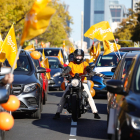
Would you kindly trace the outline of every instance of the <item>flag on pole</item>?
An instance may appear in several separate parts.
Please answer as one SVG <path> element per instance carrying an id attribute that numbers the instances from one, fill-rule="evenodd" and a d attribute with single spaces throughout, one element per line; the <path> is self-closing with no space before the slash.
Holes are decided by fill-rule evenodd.
<path id="1" fill-rule="evenodd" d="M 102 55 L 106 55 L 113 52 L 117 52 L 121 47 L 120 45 L 113 43 L 108 42 L 110 41 L 105 40 L 103 41 L 104 47 L 104 54 Z"/>
<path id="2" fill-rule="evenodd" d="M 114 36 L 112 32 L 111 28 L 108 21 L 103 21 L 101 22 L 96 24 L 90 27 L 86 33 L 85 32 L 84 36 L 89 38 L 92 39 L 96 38 L 96 39 L 101 41 L 106 40 L 114 40 Z"/>
<path id="3" fill-rule="evenodd" d="M 11 67 L 13 67 L 15 59 L 16 59 L 17 51 L 17 46 L 15 33 L 14 28 L 14 26 L 12 25 L 3 43 L 1 47 L 0 48 L 0 52 L 2 52 L 6 53 L 6 58 L 8 61 Z M 15 68 L 17 67 L 16 65 Z"/>
<path id="4" fill-rule="evenodd" d="M 64 63 L 63 57 L 61 51 L 61 50 L 59 50 L 58 57 L 58 58 L 63 66 Z"/>
<path id="5" fill-rule="evenodd" d="M 0 48 L 3 43 L 2 37 L 0 32 Z"/>
<path id="6" fill-rule="evenodd" d="M 45 55 L 44 50 L 43 48 L 42 56 L 42 60 L 46 59 L 45 58 Z"/>
<path id="7" fill-rule="evenodd" d="M 23 50 L 28 51 L 35 51 L 35 48 L 33 44 L 28 46 Z"/>
<path id="8" fill-rule="evenodd" d="M 41 34 L 46 31 L 47 28 L 50 22 L 50 20 L 52 16 L 55 12 L 56 10 L 48 6 L 46 6 L 50 0 L 36 0 L 33 5 L 31 9 L 27 14 L 25 18 L 25 22 L 23 31 L 21 40 L 20 45 L 22 46 L 24 42 L 24 41 L 29 40 Z"/>

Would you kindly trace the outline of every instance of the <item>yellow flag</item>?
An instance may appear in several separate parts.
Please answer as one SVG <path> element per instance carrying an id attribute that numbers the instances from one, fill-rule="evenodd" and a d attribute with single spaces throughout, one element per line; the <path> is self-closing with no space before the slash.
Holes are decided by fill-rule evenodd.
<path id="1" fill-rule="evenodd" d="M 41 62 L 41 66 L 45 68 L 49 68 L 49 63 L 48 58 L 46 58 L 42 61 Z M 51 77 L 50 72 L 48 73 L 46 73 L 47 78 L 50 79 Z"/>
<path id="2" fill-rule="evenodd" d="M 42 60 L 46 59 L 45 58 L 45 55 L 44 50 L 43 48 L 42 56 Z"/>
<path id="3" fill-rule="evenodd" d="M 96 58 L 97 57 L 98 57 L 101 52 L 101 50 L 100 41 L 97 46 Z"/>
<path id="4" fill-rule="evenodd" d="M 85 32 L 84 36 L 89 38 L 92 39 L 96 38 L 97 39 L 101 41 L 106 40 L 114 40 L 114 36 L 111 29 L 108 21 L 103 21 L 101 22 L 96 24 L 90 27 L 86 33 Z"/>
<path id="5" fill-rule="evenodd" d="M 5 52 L 6 54 L 6 58 L 8 61 L 11 67 L 13 66 L 17 53 L 17 46 L 15 34 L 14 30 L 14 26 L 12 25 L 3 43 L 0 49 L 1 49 L 1 52 Z M 15 69 L 17 66 L 16 64 L 16 66 Z"/>
<path id="6" fill-rule="evenodd" d="M 46 29 L 48 26 L 50 22 L 50 20 L 52 16 L 55 12 L 56 10 L 48 6 L 46 6 L 47 4 L 50 0 L 36 0 L 31 9 L 27 14 L 25 18 L 25 22 L 22 36 L 20 44 L 22 46 L 24 42 L 24 41 L 29 40 L 41 34 L 46 31 Z"/>
<path id="7" fill-rule="evenodd" d="M 6 59 L 6 53 L 4 52 L 0 52 L 0 62 L 2 62 L 3 63 Z"/>
<path id="8" fill-rule="evenodd" d="M 70 47 L 69 50 L 69 54 L 73 53 L 75 51 L 74 47 Z"/>
<path id="9" fill-rule="evenodd" d="M 35 51 L 35 48 L 33 44 L 28 46 L 23 50 L 30 51 Z"/>
<path id="10" fill-rule="evenodd" d="M 104 54 L 102 55 L 106 55 L 113 52 L 117 52 L 121 47 L 120 45 L 113 43 L 108 42 L 110 41 L 105 40 L 104 42 L 103 40 L 104 48 Z"/>
<path id="11" fill-rule="evenodd" d="M 3 43 L 2 37 L 0 32 L 0 48 Z"/>
<path id="12" fill-rule="evenodd" d="M 64 63 L 63 57 L 61 51 L 61 50 L 59 50 L 58 57 L 58 58 L 63 66 Z"/>

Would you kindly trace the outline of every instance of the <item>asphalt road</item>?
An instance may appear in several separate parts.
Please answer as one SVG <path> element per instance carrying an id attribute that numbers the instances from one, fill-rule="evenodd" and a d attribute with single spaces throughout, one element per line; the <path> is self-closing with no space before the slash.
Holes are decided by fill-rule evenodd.
<path id="1" fill-rule="evenodd" d="M 71 119 L 71 115 L 68 114 L 66 110 L 63 110 L 63 112 L 61 115 L 61 119 L 59 120 L 54 120 L 52 119 L 56 111 L 57 107 L 58 104 L 62 95 L 62 92 L 50 92 L 48 95 L 48 100 L 44 106 L 43 107 L 42 117 L 41 120 L 36 120 L 22 114 L 18 115 L 15 116 L 15 124 L 13 128 L 9 131 L 6 132 L 6 136 L 5 140 L 98 140 L 107 139 L 107 132 L 106 134 L 107 128 L 107 121 L 106 123 L 107 117 L 107 110 L 106 112 L 107 104 L 106 106 L 107 101 L 104 97 L 104 99 L 95 99 L 96 105 L 99 113 L 101 117 L 101 120 L 95 120 L 93 115 L 90 111 L 85 114 L 79 119 L 77 123 L 73 123 Z"/>

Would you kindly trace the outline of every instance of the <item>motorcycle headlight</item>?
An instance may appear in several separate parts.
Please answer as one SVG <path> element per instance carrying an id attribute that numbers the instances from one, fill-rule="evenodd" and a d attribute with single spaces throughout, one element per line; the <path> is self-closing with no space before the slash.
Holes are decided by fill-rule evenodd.
<path id="1" fill-rule="evenodd" d="M 53 77 L 60 76 L 61 74 L 62 73 L 58 72 L 54 74 Z"/>
<path id="2" fill-rule="evenodd" d="M 37 86 L 37 84 L 35 83 L 31 84 L 29 84 L 24 86 L 24 91 L 22 91 L 27 93 L 35 90 Z"/>
<path id="3" fill-rule="evenodd" d="M 74 87 L 77 87 L 79 84 L 79 80 L 78 79 L 74 79 L 71 81 L 71 85 Z"/>
<path id="4" fill-rule="evenodd" d="M 133 115 L 126 114 L 126 119 L 127 125 L 130 125 L 130 123 L 135 130 L 140 130 L 140 118 L 132 116 Z"/>

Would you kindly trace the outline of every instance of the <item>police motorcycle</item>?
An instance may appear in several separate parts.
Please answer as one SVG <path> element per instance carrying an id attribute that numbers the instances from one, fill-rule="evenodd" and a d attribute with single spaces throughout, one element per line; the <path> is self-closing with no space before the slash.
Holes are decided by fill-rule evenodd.
<path id="1" fill-rule="evenodd" d="M 82 80 L 80 80 L 84 77 L 89 77 L 89 75 L 88 74 L 84 75 L 82 75 L 80 76 L 77 72 L 74 77 L 71 77 L 69 74 L 63 77 L 67 79 L 67 82 L 68 80 L 67 86 L 69 86 L 69 90 L 66 92 L 65 97 L 66 101 L 64 107 L 68 112 L 72 114 L 72 119 L 75 123 L 81 116 L 81 114 L 83 114 L 87 112 L 88 110 L 87 105 L 88 107 L 88 97 L 89 97 L 87 93 L 85 92 L 87 91 L 83 91 L 84 87 L 82 83 Z M 94 64 L 89 67 L 93 68 L 95 66 Z"/>
<path id="2" fill-rule="evenodd" d="M 4 86 L 0 86 L 0 114 L 1 112 L 5 112 L 5 111 L 1 106 L 1 104 L 6 103 L 8 101 L 10 93 L 10 88 L 8 89 Z M 11 72 L 11 68 L 0 68 L 0 81 L 3 77 L 4 79 L 4 75 L 9 74 Z M 5 131 L 0 129 L 0 140 L 4 140 L 5 138 L 4 139 L 5 135 Z M 1 117 L 0 120 L 1 122 Z"/>

